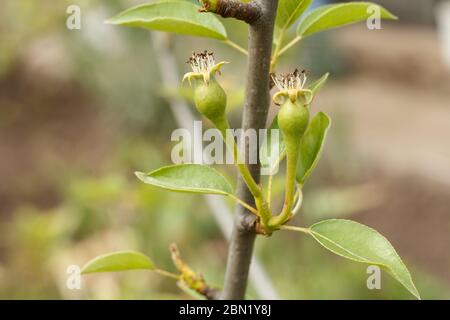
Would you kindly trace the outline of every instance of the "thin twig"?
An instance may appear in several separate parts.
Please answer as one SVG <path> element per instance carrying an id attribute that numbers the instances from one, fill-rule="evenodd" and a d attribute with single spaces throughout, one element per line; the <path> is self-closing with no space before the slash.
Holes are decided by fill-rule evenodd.
<path id="1" fill-rule="evenodd" d="M 271 173 L 268 178 L 268 183 L 267 198 L 267 202 L 269 207 L 271 206 L 272 190 L 273 179 L 273 175 Z"/>
<path id="2" fill-rule="evenodd" d="M 242 200 L 233 195 L 229 195 L 230 197 L 231 198 L 238 203 L 257 216 L 258 216 L 258 210 L 248 204 Z"/>
<path id="3" fill-rule="evenodd" d="M 270 64 L 270 71 L 272 74 L 275 70 L 275 67 L 279 56 L 279 52 L 281 48 L 283 42 L 284 36 L 286 30 L 284 29 L 282 29 L 278 31 L 278 40 L 276 43 L 274 51 L 272 55 L 271 61 Z"/>
<path id="4" fill-rule="evenodd" d="M 180 279 L 180 276 L 176 274 L 163 270 L 159 269 L 155 269 L 156 270 L 153 270 L 154 272 L 159 274 L 163 276 L 178 280 Z"/>
<path id="5" fill-rule="evenodd" d="M 231 47 L 242 53 L 247 56 L 248 56 L 248 51 L 236 43 L 228 39 L 223 42 L 225 43 Z"/>
<path id="6" fill-rule="evenodd" d="M 302 39 L 301 37 L 297 36 L 296 37 L 281 49 L 280 50 L 278 53 L 278 54 L 277 58 L 283 54 L 292 47 L 298 42 Z"/>
<path id="7" fill-rule="evenodd" d="M 307 228 L 300 227 L 294 226 L 288 226 L 284 225 L 279 227 L 281 228 L 279 229 L 284 230 L 295 231 L 304 233 L 309 234 L 311 233 L 311 230 Z"/>

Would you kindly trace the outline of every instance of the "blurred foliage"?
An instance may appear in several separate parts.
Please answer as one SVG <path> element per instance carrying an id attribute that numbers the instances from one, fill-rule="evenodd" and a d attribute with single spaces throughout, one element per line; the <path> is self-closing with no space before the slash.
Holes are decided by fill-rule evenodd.
<path id="1" fill-rule="evenodd" d="M 2 240 L 6 249 L 6 262 L 1 264 L 0 287 L 7 289 L 0 292 L 1 298 L 62 298 L 81 297 L 140 298 L 163 297 L 165 292 L 180 294 L 175 285 L 153 275 L 138 272 L 141 276 L 137 278 L 132 274 L 99 276 L 100 285 L 94 277 L 86 277 L 83 281 L 84 290 L 79 294 L 65 289 L 65 271 L 68 266 L 74 264 L 81 265 L 95 255 L 105 252 L 127 248 L 133 248 L 146 252 L 155 258 L 159 265 L 169 269 L 174 268 L 171 264 L 168 249 L 169 243 L 176 242 L 182 244 L 184 256 L 188 257 L 200 249 L 208 253 L 212 260 L 201 264 L 207 266 L 219 273 L 224 260 L 214 254 L 223 252 L 224 248 L 217 250 L 213 246 L 224 247 L 221 237 L 206 209 L 198 205 L 198 200 L 188 195 L 173 194 L 149 187 L 125 175 L 110 174 L 105 176 L 95 177 L 78 175 L 73 178 L 64 178 L 63 198 L 59 206 L 50 210 L 40 210 L 27 206 L 19 208 L 14 214 L 14 219 L 1 227 L 9 230 Z M 98 289 L 105 285 L 119 288 L 109 293 Z M 123 162 L 123 173 L 129 172 Z M 190 213 L 196 211 L 195 217 Z"/>
<path id="2" fill-rule="evenodd" d="M 204 274 L 209 282 L 218 286 L 222 283 L 227 247 L 221 234 L 201 197 L 195 195 L 171 193 L 145 185 L 129 174 L 133 166 L 140 162 L 142 153 L 152 154 L 153 145 L 140 142 L 126 142 L 112 160 L 110 173 L 102 176 L 79 175 L 63 177 L 63 197 L 59 206 L 49 210 L 41 210 L 28 206 L 17 208 L 13 219 L 1 228 L 9 231 L 2 234 L 3 252 L 0 267 L 0 298 L 151 298 L 189 298 L 171 281 L 145 271 L 83 276 L 81 291 L 70 291 L 65 287 L 67 266 L 82 265 L 95 255 L 117 250 L 131 249 L 147 253 L 160 266 L 173 271 L 167 246 L 173 242 L 178 243 L 186 260 L 196 269 Z M 358 299 L 411 299 L 410 295 L 398 284 L 384 273 L 382 281 L 382 290 L 369 291 L 366 287 L 367 276 L 365 267 L 333 256 L 306 237 L 293 233 L 283 232 L 257 241 L 257 253 L 273 278 L 281 297 L 293 299 Z M 448 291 L 435 279 L 417 270 L 413 271 L 424 298 L 440 298 L 449 297 Z M 306 212 L 305 219 L 314 221 L 318 220 Z M 150 166 L 158 167 L 160 161 L 156 160 Z M 250 296 L 258 297 L 251 289 Z"/>

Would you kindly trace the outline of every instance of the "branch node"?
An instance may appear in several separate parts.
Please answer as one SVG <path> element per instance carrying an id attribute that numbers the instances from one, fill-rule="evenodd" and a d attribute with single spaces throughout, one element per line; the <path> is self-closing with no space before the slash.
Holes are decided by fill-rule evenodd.
<path id="1" fill-rule="evenodd" d="M 262 15 L 262 11 L 258 4 L 254 3 L 256 2 L 245 3 L 238 0 L 199 0 L 203 7 L 198 11 L 203 12 L 212 12 L 217 14 L 225 18 L 233 18 L 244 21 L 249 24 L 255 23 Z"/>
<path id="2" fill-rule="evenodd" d="M 201 274 L 194 272 L 182 259 L 179 252 L 178 248 L 175 244 L 171 244 L 170 248 L 172 259 L 174 264 L 181 274 L 180 281 L 189 288 L 197 292 L 202 295 L 209 300 L 214 300 L 218 299 L 220 295 L 220 291 L 218 289 L 210 287 L 206 282 L 204 278 Z"/>

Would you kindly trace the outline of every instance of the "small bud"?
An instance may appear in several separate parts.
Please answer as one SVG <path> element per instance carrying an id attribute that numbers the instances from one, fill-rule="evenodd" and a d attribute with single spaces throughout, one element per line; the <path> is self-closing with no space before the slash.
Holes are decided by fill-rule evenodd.
<path id="1" fill-rule="evenodd" d="M 208 12 L 216 12 L 217 8 L 217 1 L 219 0 L 199 0 L 199 1 L 202 6 L 202 7 L 201 11 Z"/>
<path id="2" fill-rule="evenodd" d="M 214 57 L 214 53 L 206 51 L 199 53 L 194 52 L 187 62 L 191 67 L 193 71 L 185 74 L 183 78 L 183 82 L 187 79 L 191 85 L 191 79 L 202 78 L 205 84 L 209 84 L 210 79 L 215 77 L 216 72 L 220 74 L 220 70 L 223 65 L 229 63 L 225 61 L 222 61 L 216 64 Z"/>

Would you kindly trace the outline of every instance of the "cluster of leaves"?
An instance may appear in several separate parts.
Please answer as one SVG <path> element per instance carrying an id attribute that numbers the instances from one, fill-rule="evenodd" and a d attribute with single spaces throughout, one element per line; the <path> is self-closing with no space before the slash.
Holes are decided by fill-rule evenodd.
<path id="1" fill-rule="evenodd" d="M 303 232 L 311 236 L 325 248 L 338 255 L 355 261 L 382 267 L 416 297 L 420 297 L 408 270 L 388 240 L 373 229 L 353 221 L 338 219 L 332 219 L 319 222 L 307 228 L 285 226 L 283 229 Z M 379 9 L 381 19 L 395 19 L 394 15 L 378 5 L 367 2 L 354 2 L 323 6 L 307 12 L 313 0 L 279 0 L 274 39 L 274 48 L 271 67 L 275 68 L 277 60 L 285 51 L 304 38 L 319 32 L 365 20 L 371 16 L 368 8 L 375 7 Z M 199 7 L 189 2 L 178 0 L 168 0 L 154 2 L 129 9 L 110 19 L 108 23 L 210 38 L 222 41 L 245 53 L 245 49 L 241 48 L 229 39 L 224 24 L 212 13 L 199 13 Z M 136 173 L 137 177 L 145 183 L 171 191 L 230 196 L 236 200 L 233 194 L 233 188 L 226 178 L 213 168 L 198 164 L 185 164 L 161 168 L 149 173 Z M 296 173 L 297 184 L 301 189 L 316 166 L 331 122 L 325 113 L 319 112 L 311 121 L 301 141 L 299 160 Z M 152 270 L 167 276 L 167 272 L 157 269 L 148 257 L 136 252 L 119 252 L 98 257 L 87 264 L 83 269 L 84 273 L 140 269 Z M 328 79 L 328 73 L 308 87 L 315 95 Z M 267 150 L 261 150 L 261 163 L 263 167 L 273 168 L 281 159 L 274 161 L 264 156 Z M 285 33 L 301 18 L 296 29 L 296 37 L 284 45 Z M 279 149 L 284 150 L 282 138 Z M 174 275 L 179 281 L 183 275 Z M 276 128 L 276 120 L 271 128 Z"/>
<path id="2" fill-rule="evenodd" d="M 199 6 L 187 1 L 179 0 L 164 0 L 150 3 L 131 8 L 108 20 L 107 23 L 124 26 L 137 27 L 186 35 L 212 38 L 230 44 L 234 44 L 229 38 L 225 27 L 219 19 L 212 13 L 199 13 Z M 289 46 L 282 47 L 285 34 L 301 17 L 300 23 L 296 26 L 296 38 L 292 40 L 295 42 L 316 33 L 367 20 L 371 15 L 369 8 L 378 8 L 381 19 L 397 19 L 390 12 L 378 5 L 368 2 L 354 2 L 322 6 L 313 10 L 306 12 L 314 0 L 281 0 L 278 7 L 274 40 L 276 47 L 273 58 L 278 58 Z"/>

